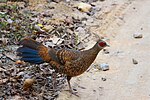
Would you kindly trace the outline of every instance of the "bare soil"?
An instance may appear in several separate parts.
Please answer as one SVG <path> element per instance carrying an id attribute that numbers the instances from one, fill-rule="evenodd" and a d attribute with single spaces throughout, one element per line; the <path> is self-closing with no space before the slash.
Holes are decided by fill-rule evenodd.
<path id="1" fill-rule="evenodd" d="M 69 94 L 65 91 L 61 92 L 59 98 L 58 96 L 57 100 L 149 100 L 150 98 L 150 91 L 149 87 L 150 81 L 150 71 L 149 66 L 150 52 L 149 54 L 150 46 L 150 33 L 149 35 L 150 29 L 150 5 L 150 1 L 148 0 L 129 0 L 131 1 L 120 0 L 120 3 L 113 7 L 110 12 L 108 12 L 106 16 L 104 16 L 103 24 L 101 26 L 95 30 L 99 32 L 105 33 L 105 36 L 109 39 L 110 47 L 106 49 L 110 50 L 108 51 L 111 53 L 107 55 L 100 52 L 95 62 L 96 63 L 98 64 L 103 63 L 108 63 L 110 67 L 110 71 L 99 71 L 98 69 L 92 68 L 91 68 L 89 72 L 86 72 L 80 76 L 76 77 L 74 77 L 71 81 L 72 86 L 78 91 L 79 97 Z M 133 34 L 138 32 L 143 34 L 143 38 L 139 39 L 137 39 L 133 38 Z M 137 60 L 138 64 L 134 65 L 132 61 L 133 58 Z M 114 2 L 113 0 L 110 1 L 104 2 L 108 4 Z M 106 81 L 102 81 L 102 78 L 106 78 Z M 68 88 L 67 85 L 66 88 Z"/>

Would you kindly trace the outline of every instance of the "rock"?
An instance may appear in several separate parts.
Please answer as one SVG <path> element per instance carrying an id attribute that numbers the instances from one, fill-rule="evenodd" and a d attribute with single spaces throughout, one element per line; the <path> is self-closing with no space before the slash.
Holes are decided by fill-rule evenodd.
<path id="1" fill-rule="evenodd" d="M 82 39 L 80 40 L 84 39 L 84 38 L 86 34 L 86 32 L 84 28 L 80 27 L 79 26 L 76 30 L 78 34 L 78 37 Z"/>
<path id="2" fill-rule="evenodd" d="M 106 71 L 109 70 L 109 65 L 105 63 L 101 64 L 99 65 L 101 66 L 99 66 L 102 71 Z"/>
<path id="3" fill-rule="evenodd" d="M 7 13 L 5 12 L 1 12 L 0 10 L 0 14 L 4 15 L 5 14 Z"/>
<path id="4" fill-rule="evenodd" d="M 62 0 L 50 0 L 57 3 L 61 1 Z"/>
<path id="5" fill-rule="evenodd" d="M 89 12 L 91 10 L 92 6 L 89 4 L 81 2 L 82 3 L 78 3 L 77 6 L 78 9 L 83 12 Z"/>
<path id="6" fill-rule="evenodd" d="M 143 37 L 142 33 L 134 33 L 133 36 L 135 38 L 142 38 Z"/>
<path id="7" fill-rule="evenodd" d="M 44 44 L 48 47 L 54 47 L 55 45 L 51 40 L 49 43 L 49 41 Z"/>
<path id="8" fill-rule="evenodd" d="M 81 40 L 82 40 L 86 38 L 86 36 L 87 38 L 89 34 L 86 34 L 86 32 L 84 28 L 80 27 L 79 26 L 76 30 L 77 32 L 76 33 L 80 41 Z"/>
<path id="9" fill-rule="evenodd" d="M 17 76 L 21 76 L 25 75 L 25 72 L 21 71 L 23 72 L 19 72 L 17 75 Z"/>
<path id="10" fill-rule="evenodd" d="M 103 49 L 103 51 L 105 54 L 109 54 L 109 50 L 107 49 Z"/>
<path id="11" fill-rule="evenodd" d="M 77 86 L 82 89 L 87 89 L 83 86 Z"/>
<path id="12" fill-rule="evenodd" d="M 13 20 L 9 19 L 7 19 L 7 21 L 9 24 L 13 23 Z"/>
<path id="13" fill-rule="evenodd" d="M 79 27 L 76 29 L 80 34 L 85 35 L 86 32 L 84 28 L 80 27 Z"/>
<path id="14" fill-rule="evenodd" d="M 132 60 L 133 64 L 138 64 L 138 61 L 133 58 Z"/>
<path id="15" fill-rule="evenodd" d="M 102 78 L 104 77 L 100 78 L 103 80 L 101 81 L 106 81 L 106 78 Z"/>
<path id="16" fill-rule="evenodd" d="M 66 2 L 70 2 L 70 0 L 65 0 Z"/>
<path id="17" fill-rule="evenodd" d="M 74 91 L 77 91 L 77 89 L 73 88 Z"/>

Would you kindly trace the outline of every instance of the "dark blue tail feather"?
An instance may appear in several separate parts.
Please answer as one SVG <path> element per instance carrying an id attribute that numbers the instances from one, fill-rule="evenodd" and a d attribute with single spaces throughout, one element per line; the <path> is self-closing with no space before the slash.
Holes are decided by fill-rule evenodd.
<path id="1" fill-rule="evenodd" d="M 38 51 L 27 47 L 25 47 L 24 46 L 17 49 L 18 54 L 16 54 L 22 58 L 20 59 L 26 62 L 37 64 L 39 64 L 44 63 L 43 59 L 39 56 Z"/>
<path id="2" fill-rule="evenodd" d="M 26 58 L 22 57 L 21 60 L 23 60 L 23 61 L 32 63 L 36 64 L 40 64 L 44 62 L 42 59 L 43 58 Z"/>
<path id="3" fill-rule="evenodd" d="M 17 56 L 28 58 L 39 58 L 41 56 L 33 54 L 29 53 L 18 53 Z"/>
<path id="4" fill-rule="evenodd" d="M 31 49 L 27 47 L 26 47 L 22 46 L 24 47 L 19 47 L 17 50 L 17 52 L 27 54 L 33 54 L 38 55 L 38 51 L 33 49 Z"/>

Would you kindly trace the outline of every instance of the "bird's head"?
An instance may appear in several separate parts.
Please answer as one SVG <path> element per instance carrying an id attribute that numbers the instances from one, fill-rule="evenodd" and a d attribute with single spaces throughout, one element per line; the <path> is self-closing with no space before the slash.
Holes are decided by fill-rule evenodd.
<path id="1" fill-rule="evenodd" d="M 94 35 L 97 42 L 95 46 L 99 48 L 99 50 L 103 49 L 103 48 L 108 46 L 109 48 L 109 46 L 104 40 L 103 41 L 104 37 L 99 37 L 99 35 L 95 33 L 92 34 Z"/>
<path id="2" fill-rule="evenodd" d="M 97 44 L 100 49 L 104 49 L 103 48 L 108 46 L 109 48 L 109 46 L 105 41 L 101 40 L 100 39 L 97 43 Z"/>

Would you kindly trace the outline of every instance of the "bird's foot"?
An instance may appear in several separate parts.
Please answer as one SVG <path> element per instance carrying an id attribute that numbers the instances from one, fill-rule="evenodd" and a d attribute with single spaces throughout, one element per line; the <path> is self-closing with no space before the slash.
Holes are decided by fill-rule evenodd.
<path id="1" fill-rule="evenodd" d="M 74 90 L 64 90 L 70 92 L 71 94 L 76 96 L 79 97 L 78 93 L 76 89 L 72 89 Z"/>
<path id="2" fill-rule="evenodd" d="M 76 92 L 74 91 L 70 93 L 74 95 L 78 97 L 79 97 L 77 90 Z"/>

